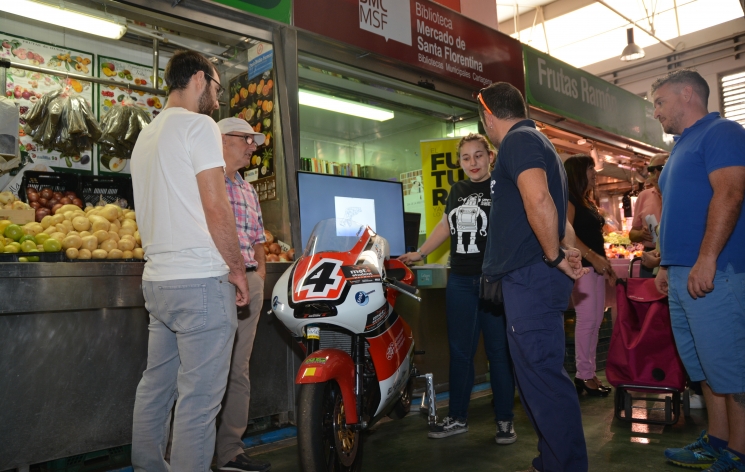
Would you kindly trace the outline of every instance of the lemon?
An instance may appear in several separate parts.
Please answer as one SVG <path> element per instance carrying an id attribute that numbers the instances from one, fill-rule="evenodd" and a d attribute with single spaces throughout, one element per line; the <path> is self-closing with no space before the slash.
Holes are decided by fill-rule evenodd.
<path id="1" fill-rule="evenodd" d="M 32 238 L 31 240 L 27 240 L 22 242 L 21 245 L 21 251 L 24 252 L 28 252 L 37 251 L 37 246 L 34 240 Z"/>
<path id="2" fill-rule="evenodd" d="M 43 247 L 45 252 L 57 252 L 61 251 L 62 247 L 61 243 L 58 239 L 50 238 L 45 241 L 44 240 Z"/>
<path id="3" fill-rule="evenodd" d="M 42 244 L 51 237 L 49 234 L 45 233 L 38 233 L 34 238 L 37 244 Z"/>
<path id="4" fill-rule="evenodd" d="M 11 221 L 6 219 L 7 220 L 0 220 L 0 234 L 3 234 L 7 226 L 11 225 L 12 223 Z"/>

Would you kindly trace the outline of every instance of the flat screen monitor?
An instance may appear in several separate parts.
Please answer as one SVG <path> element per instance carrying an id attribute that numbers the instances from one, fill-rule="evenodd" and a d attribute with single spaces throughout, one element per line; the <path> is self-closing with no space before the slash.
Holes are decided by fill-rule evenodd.
<path id="1" fill-rule="evenodd" d="M 339 226 L 338 230 L 343 232 L 343 227 L 356 226 L 357 223 L 369 226 L 388 241 L 392 257 L 404 254 L 406 250 L 404 232 L 404 211 L 402 186 L 400 182 L 378 180 L 305 172 L 298 172 L 298 192 L 300 215 L 301 237 L 304 248 L 314 227 L 321 220 L 333 218 L 351 223 L 346 225 Z"/>

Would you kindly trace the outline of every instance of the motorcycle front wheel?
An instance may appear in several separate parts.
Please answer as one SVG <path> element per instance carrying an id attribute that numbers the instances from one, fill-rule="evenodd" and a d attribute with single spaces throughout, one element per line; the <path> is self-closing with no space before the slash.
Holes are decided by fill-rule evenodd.
<path id="1" fill-rule="evenodd" d="M 361 470 L 362 461 L 363 441 L 361 432 L 346 428 L 345 407 L 339 386 L 334 380 L 322 383 L 301 385 L 298 403 L 298 448 L 301 470 L 305 472 L 356 472 Z"/>

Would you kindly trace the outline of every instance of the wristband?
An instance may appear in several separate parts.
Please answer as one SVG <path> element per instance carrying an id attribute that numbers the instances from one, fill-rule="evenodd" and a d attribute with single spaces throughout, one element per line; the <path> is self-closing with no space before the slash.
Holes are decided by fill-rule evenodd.
<path id="1" fill-rule="evenodd" d="M 544 261 L 549 267 L 553 268 L 557 267 L 560 263 L 565 257 L 565 255 L 564 251 L 560 248 L 559 249 L 559 253 L 556 259 L 552 261 L 548 260 L 548 259 L 545 254 L 542 257 Z"/>
<path id="2" fill-rule="evenodd" d="M 419 253 L 422 258 L 426 257 L 426 255 L 422 253 L 422 251 L 421 247 L 415 252 Z"/>

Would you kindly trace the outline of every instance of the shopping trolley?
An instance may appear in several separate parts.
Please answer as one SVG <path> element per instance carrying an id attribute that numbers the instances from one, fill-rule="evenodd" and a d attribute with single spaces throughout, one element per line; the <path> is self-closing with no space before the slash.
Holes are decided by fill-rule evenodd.
<path id="1" fill-rule="evenodd" d="M 637 423 L 671 425 L 677 423 L 682 401 L 684 415 L 689 416 L 688 394 L 685 390 L 686 374 L 676 348 L 672 330 L 667 296 L 660 293 L 655 286 L 654 279 L 631 277 L 634 263 L 642 258 L 633 258 L 629 265 L 629 279 L 619 279 L 616 286 L 617 316 L 612 333 L 606 368 L 608 382 L 615 387 L 615 415 L 619 420 Z M 633 416 L 634 408 L 644 409 L 648 412 L 663 409 L 633 406 L 634 400 L 664 403 L 664 420 L 650 418 L 650 414 Z"/>

